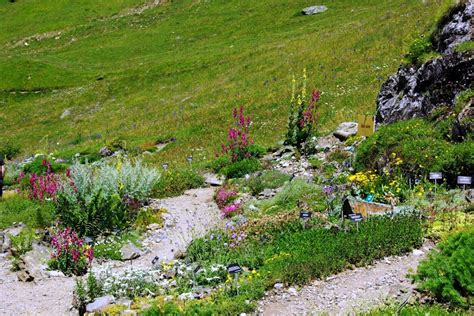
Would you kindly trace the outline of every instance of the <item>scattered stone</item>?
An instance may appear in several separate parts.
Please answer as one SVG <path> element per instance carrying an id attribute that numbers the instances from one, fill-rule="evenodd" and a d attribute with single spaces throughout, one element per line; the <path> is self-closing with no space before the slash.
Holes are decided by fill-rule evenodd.
<path id="1" fill-rule="evenodd" d="M 23 255 L 20 260 L 21 260 L 20 265 L 19 263 L 20 272 L 24 272 L 37 281 L 48 277 L 46 261 L 50 258 L 50 252 L 49 248 L 40 243 L 34 242 L 32 245 L 32 249 Z"/>
<path id="2" fill-rule="evenodd" d="M 58 271 L 52 270 L 54 271 L 49 271 L 47 272 L 50 278 L 51 277 L 65 277 L 64 273 L 60 271 Z"/>
<path id="3" fill-rule="evenodd" d="M 108 157 L 113 155 L 113 152 L 106 146 L 104 147 L 103 147 L 99 150 L 99 154 L 103 157 Z"/>
<path id="4" fill-rule="evenodd" d="M 315 14 L 324 12 L 328 10 L 329 9 L 325 6 L 321 5 L 322 6 L 313 6 L 307 7 L 302 10 L 302 13 L 305 15 L 313 15 Z"/>
<path id="5" fill-rule="evenodd" d="M 34 280 L 34 277 L 28 273 L 28 272 L 24 270 L 21 270 L 17 272 L 17 276 L 19 281 L 24 282 L 30 282 Z"/>
<path id="6" fill-rule="evenodd" d="M 357 134 L 358 128 L 358 123 L 354 122 L 342 122 L 334 132 L 333 135 L 339 139 L 339 140 L 343 141 L 350 137 L 350 136 L 354 136 Z"/>
<path id="7" fill-rule="evenodd" d="M 222 186 L 223 184 L 223 179 L 214 174 L 205 174 L 205 183 L 211 186 Z"/>
<path id="8" fill-rule="evenodd" d="M 297 296 L 298 293 L 296 289 L 292 287 L 291 287 L 288 289 L 288 293 L 292 296 Z"/>
<path id="9" fill-rule="evenodd" d="M 121 315 L 130 315 L 134 316 L 139 314 L 138 313 L 137 311 L 128 309 L 129 310 L 126 310 L 122 311 Z"/>
<path id="10" fill-rule="evenodd" d="M 182 251 L 178 249 L 179 250 L 174 251 L 174 259 L 181 259 L 185 257 L 185 253 Z"/>
<path id="11" fill-rule="evenodd" d="M 108 295 L 109 296 L 105 296 L 97 298 L 95 301 L 86 305 L 86 311 L 89 312 L 98 312 L 102 310 L 104 308 L 113 303 L 114 299 L 112 296 Z"/>
<path id="12" fill-rule="evenodd" d="M 128 243 L 123 246 L 120 250 L 121 256 L 121 260 L 123 261 L 136 259 L 136 258 L 140 257 L 140 251 L 134 244 L 129 241 Z"/>
<path id="13" fill-rule="evenodd" d="M 282 289 L 283 288 L 283 284 L 281 283 L 276 283 L 274 286 L 275 289 Z"/>
<path id="14" fill-rule="evenodd" d="M 18 224 L 13 226 L 6 229 L 2 232 L 0 232 L 0 247 L 1 253 L 8 252 L 11 248 L 11 241 L 10 236 L 17 236 L 25 227 L 24 223 L 20 223 Z"/>
<path id="15" fill-rule="evenodd" d="M 413 251 L 413 255 L 418 257 L 419 256 L 425 255 L 424 254 L 424 252 L 420 250 L 416 249 L 414 250 Z"/>

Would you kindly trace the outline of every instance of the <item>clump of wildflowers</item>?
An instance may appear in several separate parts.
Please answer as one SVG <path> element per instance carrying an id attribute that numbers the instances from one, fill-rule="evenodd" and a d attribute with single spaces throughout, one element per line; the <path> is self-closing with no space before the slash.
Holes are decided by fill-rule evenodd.
<path id="1" fill-rule="evenodd" d="M 313 133 L 315 128 L 316 128 L 318 116 L 317 107 L 317 102 L 319 101 L 321 94 L 319 90 L 313 90 L 309 99 L 309 103 L 307 100 L 306 85 L 307 78 L 305 69 L 303 75 L 303 82 L 301 92 L 297 95 L 295 95 L 296 85 L 296 81 L 293 77 L 292 84 L 292 95 L 290 103 L 290 110 L 288 126 L 288 131 L 286 137 L 285 143 L 296 147 L 301 150 L 304 144 Z"/>
<path id="2" fill-rule="evenodd" d="M 244 108 L 242 105 L 239 109 L 235 108 L 233 111 L 234 127 L 231 127 L 228 132 L 228 138 L 227 143 L 221 145 L 221 150 L 223 155 L 227 155 L 233 162 L 240 161 L 251 157 L 251 153 L 249 147 L 253 144 L 253 140 L 249 136 L 249 131 L 251 124 L 251 120 L 249 116 L 245 117 L 244 112 Z"/>
<path id="3" fill-rule="evenodd" d="M 222 187 L 217 191 L 215 198 L 216 202 L 216 203 L 221 210 L 224 217 L 229 216 L 237 212 L 241 207 L 240 203 L 235 201 L 237 197 L 237 192 L 228 190 Z"/>
<path id="4" fill-rule="evenodd" d="M 33 200 L 43 201 L 47 199 L 55 199 L 57 193 L 60 187 L 61 182 L 61 178 L 59 174 L 55 174 L 52 170 L 51 163 L 45 159 L 42 161 L 42 165 L 46 170 L 45 174 L 41 175 L 37 175 L 36 173 L 32 173 L 29 178 L 27 187 L 29 198 Z M 24 173 L 20 173 L 20 175 L 17 180 L 20 184 L 26 176 Z"/>
<path id="5" fill-rule="evenodd" d="M 83 240 L 79 238 L 75 231 L 69 228 L 66 228 L 51 238 L 51 245 L 53 249 L 49 263 L 49 268 L 62 271 L 65 275 L 83 275 L 87 272 L 88 266 L 91 264 L 94 257 L 94 253 L 93 248 L 85 244 Z"/>

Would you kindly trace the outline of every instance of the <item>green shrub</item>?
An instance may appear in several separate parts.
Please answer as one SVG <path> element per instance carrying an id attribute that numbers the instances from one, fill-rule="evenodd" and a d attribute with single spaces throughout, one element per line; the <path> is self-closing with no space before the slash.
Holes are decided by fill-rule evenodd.
<path id="1" fill-rule="evenodd" d="M 174 170 L 170 169 L 163 173 L 162 174 L 158 182 L 154 185 L 153 190 L 153 196 L 157 198 L 161 198 L 177 196 L 183 194 L 187 190 L 191 189 L 198 188 L 204 185 L 205 181 L 204 177 L 198 173 L 190 169 Z"/>
<path id="2" fill-rule="evenodd" d="M 67 165 L 62 163 L 57 163 L 56 161 L 45 156 L 38 156 L 31 162 L 27 164 L 23 167 L 23 172 L 28 174 L 32 174 L 41 175 L 46 174 L 48 170 L 48 165 L 50 165 L 52 173 L 57 173 L 66 170 Z"/>
<path id="3" fill-rule="evenodd" d="M 261 170 L 262 166 L 259 160 L 255 158 L 251 158 L 235 162 L 221 169 L 220 173 L 224 175 L 228 178 L 239 178 L 257 171 Z"/>
<path id="4" fill-rule="evenodd" d="M 55 202 L 58 216 L 63 224 L 73 228 L 80 235 L 90 235 L 94 236 L 112 231 L 116 229 L 122 229 L 130 226 L 135 218 L 137 211 L 143 200 L 150 196 L 152 189 L 160 177 L 155 170 L 142 165 L 140 161 L 132 162 L 128 160 L 123 161 L 119 160 L 114 165 L 103 162 L 96 164 L 83 165 L 76 163 L 71 167 L 69 178 L 65 179 L 57 193 L 57 198 Z"/>
<path id="5" fill-rule="evenodd" d="M 437 305 L 422 305 L 406 306 L 399 310 L 400 306 L 398 305 L 383 307 L 360 315 L 371 316 L 391 316 L 395 315 L 404 316 L 452 316 L 470 315 L 467 313 L 462 311 L 458 311 L 448 310 L 443 306 Z"/>
<path id="6" fill-rule="evenodd" d="M 11 240 L 12 267 L 12 270 L 15 271 L 19 269 L 18 265 L 20 261 L 21 256 L 28 252 L 28 251 L 32 250 L 32 242 L 36 239 L 36 235 L 34 230 L 29 228 L 24 228 L 19 234 L 15 236 L 11 235 L 9 237 Z"/>
<path id="7" fill-rule="evenodd" d="M 247 180 L 242 180 L 240 184 L 248 187 L 252 195 L 257 195 L 265 189 L 275 189 L 280 187 L 284 185 L 290 178 L 290 176 L 282 172 L 276 171 L 270 170 L 272 171 L 263 171 L 262 174 L 258 174 L 251 177 Z"/>
<path id="8" fill-rule="evenodd" d="M 384 168 L 395 165 L 406 175 L 426 177 L 429 172 L 442 171 L 449 184 L 455 185 L 455 180 L 458 175 L 468 175 L 474 173 L 474 142 L 452 143 L 448 141 L 438 132 L 434 124 L 422 119 L 412 119 L 414 120 L 403 121 L 381 127 L 375 134 L 371 136 L 358 147 L 356 157 L 355 166 L 357 170 L 377 170 L 380 174 Z M 393 157 L 397 157 L 398 161 L 394 161 Z"/>
<path id="9" fill-rule="evenodd" d="M 416 64 L 422 62 L 423 59 L 423 55 L 430 53 L 433 49 L 432 44 L 429 37 L 425 36 L 421 36 L 421 37 L 414 40 L 410 46 L 409 51 L 406 55 L 405 58 L 409 64 Z"/>
<path id="10" fill-rule="evenodd" d="M 53 203 L 47 201 L 40 203 L 36 201 L 29 200 L 26 196 L 20 195 L 14 195 L 14 196 L 0 200 L 0 229 L 6 228 L 11 226 L 15 223 L 23 223 L 29 227 L 34 228 L 40 228 L 50 226 L 54 219 L 55 209 Z"/>
<path id="11" fill-rule="evenodd" d="M 0 159 L 4 159 L 11 160 L 21 152 L 20 146 L 17 144 L 11 142 L 11 141 L 8 141 L 0 143 Z"/>
<path id="12" fill-rule="evenodd" d="M 430 293 L 437 299 L 442 302 L 447 302 L 453 306 L 460 307 L 468 307 L 474 305 L 474 225 L 470 229 L 455 234 L 439 244 L 436 250 L 431 252 L 428 258 L 420 264 L 414 279 L 420 283 L 420 288 Z"/>
<path id="13" fill-rule="evenodd" d="M 323 196 L 321 192 L 321 188 L 313 184 L 308 183 L 303 179 L 296 179 L 292 181 L 287 183 L 280 192 L 279 192 L 272 198 L 267 200 L 263 200 L 255 204 L 263 213 L 271 213 L 269 214 L 277 213 L 284 210 L 288 210 L 296 207 L 299 201 L 305 200 L 305 197 L 309 196 L 316 197 L 323 199 Z"/>

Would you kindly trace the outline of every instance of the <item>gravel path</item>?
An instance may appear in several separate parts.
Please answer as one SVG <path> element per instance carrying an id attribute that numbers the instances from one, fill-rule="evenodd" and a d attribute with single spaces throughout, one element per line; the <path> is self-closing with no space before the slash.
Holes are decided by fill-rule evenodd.
<path id="1" fill-rule="evenodd" d="M 258 314 L 266 316 L 275 315 L 308 315 L 315 314 L 338 315 L 348 315 L 371 309 L 393 300 L 404 301 L 411 295 L 414 286 L 406 276 L 410 271 L 415 271 L 418 264 L 432 247 L 432 243 L 426 243 L 423 247 L 404 256 L 394 256 L 381 260 L 370 266 L 346 271 L 322 281 L 318 280 L 298 291 L 294 288 L 273 290 L 259 303 Z"/>
<path id="2" fill-rule="evenodd" d="M 219 210 L 213 199 L 215 188 L 202 188 L 188 191 L 182 196 L 160 200 L 152 201 L 152 207 L 164 208 L 168 210 L 165 215 L 165 227 L 150 234 L 147 243 L 148 252 L 130 263 L 116 262 L 109 262 L 110 265 L 118 270 L 127 265 L 133 264 L 134 267 L 150 267 L 152 259 L 157 256 L 164 260 L 171 260 L 176 256 L 183 253 L 192 239 L 203 235 L 208 231 L 222 224 L 223 225 Z M 77 315 L 76 311 L 70 309 L 72 301 L 72 294 L 75 282 L 73 278 L 63 277 L 46 278 L 37 282 L 25 283 L 18 281 L 16 273 L 10 271 L 10 262 L 5 255 L 0 255 L 0 315 Z"/>

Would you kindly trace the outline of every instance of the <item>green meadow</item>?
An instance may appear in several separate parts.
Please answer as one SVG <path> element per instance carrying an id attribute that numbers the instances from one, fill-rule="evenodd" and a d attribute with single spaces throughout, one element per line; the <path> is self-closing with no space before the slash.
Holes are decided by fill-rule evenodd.
<path id="1" fill-rule="evenodd" d="M 45 151 L 67 156 L 80 152 L 95 152 L 106 143 L 121 138 L 131 147 L 148 145 L 159 139 L 174 137 L 178 140 L 148 159 L 153 162 L 183 163 L 185 156 L 193 154 L 197 162 L 213 158 L 232 121 L 231 110 L 242 104 L 253 120 L 252 135 L 258 144 L 269 146 L 282 139 L 286 128 L 292 76 L 300 76 L 306 67 L 308 75 L 308 89 L 316 88 L 322 91 L 320 106 L 320 132 L 328 132 L 343 121 L 356 120 L 359 114 L 374 113 L 377 94 L 383 81 L 398 68 L 411 42 L 421 35 L 429 33 L 436 21 L 453 1 L 443 0 L 321 0 L 316 2 L 330 8 L 326 12 L 311 16 L 301 16 L 300 9 L 317 3 L 306 0 L 207 0 L 186 0 L 164 1 L 158 6 L 149 5 L 154 1 L 124 0 L 18 0 L 12 4 L 9 0 L 0 0 L 0 140 L 20 144 L 23 154 Z M 148 4 L 149 8 L 138 14 L 142 6 Z M 70 116 L 60 118 L 67 108 Z"/>

